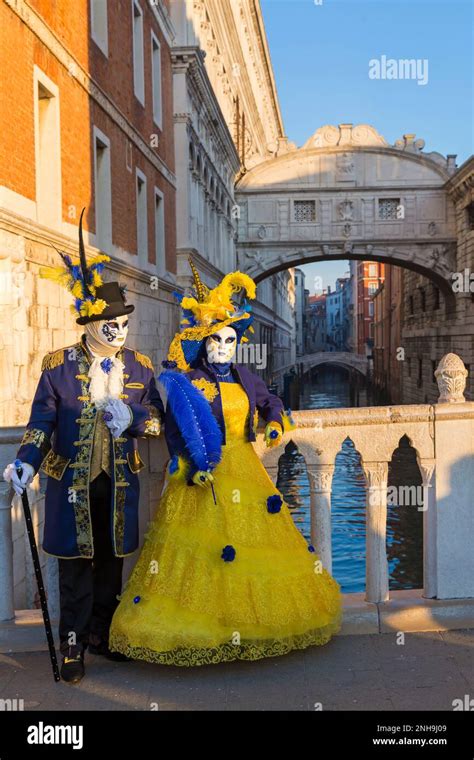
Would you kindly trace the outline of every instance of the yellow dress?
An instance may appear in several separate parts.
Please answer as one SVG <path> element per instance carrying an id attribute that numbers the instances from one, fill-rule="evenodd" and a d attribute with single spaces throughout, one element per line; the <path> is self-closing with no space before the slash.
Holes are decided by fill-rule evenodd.
<path id="1" fill-rule="evenodd" d="M 250 660 L 285 654 L 291 650 L 324 644 L 341 628 L 341 587 L 322 566 L 294 524 L 288 506 L 283 501 L 280 511 L 269 512 L 267 498 L 279 494 L 245 435 L 249 413 L 248 396 L 238 383 L 220 383 L 227 438 L 221 461 L 214 471 L 215 504 L 210 487 L 188 486 L 180 470 L 168 477 L 155 517 L 149 527 L 139 559 L 127 583 L 112 621 L 109 642 L 110 648 L 134 658 L 158 663 L 191 666 L 241 659 Z"/>

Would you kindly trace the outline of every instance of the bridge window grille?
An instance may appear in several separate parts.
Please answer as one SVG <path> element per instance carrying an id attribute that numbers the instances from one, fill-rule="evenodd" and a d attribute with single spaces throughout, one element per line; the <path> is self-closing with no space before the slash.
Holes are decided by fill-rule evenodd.
<path id="1" fill-rule="evenodd" d="M 440 291 L 438 287 L 437 286 L 433 286 L 434 301 L 433 308 L 434 310 L 438 310 L 440 307 Z"/>
<path id="2" fill-rule="evenodd" d="M 398 209 L 400 205 L 400 198 L 390 199 L 384 198 L 386 199 L 379 199 L 378 204 L 378 216 L 379 220 L 398 220 Z"/>
<path id="3" fill-rule="evenodd" d="M 313 200 L 305 201 L 294 201 L 294 222 L 316 222 L 316 202 Z"/>

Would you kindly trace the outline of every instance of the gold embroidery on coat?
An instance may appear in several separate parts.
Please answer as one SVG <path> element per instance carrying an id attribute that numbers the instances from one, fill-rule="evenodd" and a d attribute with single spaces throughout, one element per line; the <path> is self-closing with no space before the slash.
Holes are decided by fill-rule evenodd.
<path id="1" fill-rule="evenodd" d="M 49 438 L 44 431 L 34 428 L 27 428 L 22 438 L 21 445 L 31 444 L 40 450 L 44 458 L 52 446 Z"/>
<path id="2" fill-rule="evenodd" d="M 45 458 L 42 463 L 41 468 L 47 475 L 57 480 L 61 480 L 68 465 L 71 460 L 55 452 L 51 449 Z"/>
<path id="3" fill-rule="evenodd" d="M 46 354 L 42 360 L 41 371 L 48 370 L 52 369 L 63 364 L 64 362 L 64 355 L 65 349 L 59 349 L 59 350 Z"/>

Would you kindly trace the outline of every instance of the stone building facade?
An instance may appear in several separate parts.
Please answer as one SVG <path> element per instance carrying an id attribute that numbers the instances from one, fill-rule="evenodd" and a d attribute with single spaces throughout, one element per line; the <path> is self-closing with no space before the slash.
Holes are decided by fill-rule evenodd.
<path id="1" fill-rule="evenodd" d="M 441 356 L 451 352 L 459 354 L 468 370 L 474 366 L 474 265 L 474 157 L 470 157 L 446 183 L 446 193 L 453 205 L 457 240 L 456 253 L 456 266 L 451 269 L 452 288 L 454 296 L 453 303 L 449 303 L 433 282 L 417 273 L 403 271 L 403 305 L 402 342 L 406 352 L 406 359 L 403 363 L 403 403 L 433 403 L 436 398 L 436 380 L 433 374 Z M 469 373 L 465 394 L 467 399 L 472 399 L 474 391 L 473 379 Z"/>

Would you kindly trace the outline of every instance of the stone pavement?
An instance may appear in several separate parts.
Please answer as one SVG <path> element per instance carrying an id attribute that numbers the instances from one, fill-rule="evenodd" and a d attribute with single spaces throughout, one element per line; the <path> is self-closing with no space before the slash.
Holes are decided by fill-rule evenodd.
<path id="1" fill-rule="evenodd" d="M 396 633 L 336 636 L 326 645 L 254 662 L 243 662 L 187 668 L 147 664 L 142 662 L 114 663 L 93 655 L 86 656 L 86 678 L 77 686 L 54 683 L 47 651 L 37 651 L 0 654 L 0 699 L 24 699 L 24 710 L 258 710 L 316 710 L 319 703 L 323 710 L 436 710 L 451 711 L 453 700 L 474 700 L 474 629 L 406 633 L 404 645 L 397 644 Z"/>

